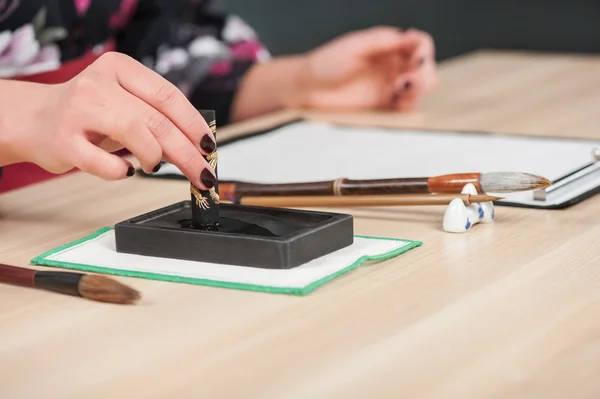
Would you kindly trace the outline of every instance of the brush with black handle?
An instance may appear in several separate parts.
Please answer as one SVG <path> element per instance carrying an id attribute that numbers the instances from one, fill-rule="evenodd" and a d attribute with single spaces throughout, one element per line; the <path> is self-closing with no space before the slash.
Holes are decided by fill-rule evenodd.
<path id="1" fill-rule="evenodd" d="M 131 304 L 139 300 L 140 296 L 139 292 L 130 287 L 104 276 L 83 274 L 83 273 L 60 271 L 42 271 L 19 267 L 0 264 L 0 282 L 37 288 L 45 290 L 69 295 L 82 297 L 90 300 L 118 304 Z"/>

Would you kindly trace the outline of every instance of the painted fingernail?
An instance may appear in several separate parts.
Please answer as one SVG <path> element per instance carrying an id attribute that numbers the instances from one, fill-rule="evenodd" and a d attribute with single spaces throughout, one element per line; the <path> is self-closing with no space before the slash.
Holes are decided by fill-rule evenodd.
<path id="1" fill-rule="evenodd" d="M 209 189 L 215 186 L 216 182 L 216 178 L 215 177 L 208 169 L 204 169 L 200 175 L 200 179 L 205 187 Z"/>
<path id="2" fill-rule="evenodd" d="M 133 166 L 129 166 L 127 173 L 127 176 L 130 177 L 134 175 L 135 174 L 135 170 Z"/>
<path id="3" fill-rule="evenodd" d="M 202 150 L 209 154 L 213 153 L 216 148 L 216 144 L 208 134 L 204 135 L 200 142 L 200 146 Z"/>
<path id="4" fill-rule="evenodd" d="M 161 164 L 160 162 L 159 164 L 158 164 L 154 167 L 152 171 L 154 172 L 152 173 L 155 173 L 159 171 L 162 165 Z"/>
<path id="5" fill-rule="evenodd" d="M 412 85 L 413 84 L 409 81 L 406 81 L 404 85 L 404 90 L 407 91 L 411 89 Z"/>

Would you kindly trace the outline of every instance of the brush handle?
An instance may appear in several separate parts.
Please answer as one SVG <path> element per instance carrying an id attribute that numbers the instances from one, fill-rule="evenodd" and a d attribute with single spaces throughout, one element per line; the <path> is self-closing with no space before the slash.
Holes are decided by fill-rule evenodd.
<path id="1" fill-rule="evenodd" d="M 261 184 L 240 182 L 236 183 L 221 183 L 221 195 L 226 199 L 232 201 L 238 198 L 249 196 L 253 197 L 266 196 L 272 197 L 281 196 L 294 196 L 349 195 L 381 195 L 404 194 L 453 193 L 460 193 L 466 184 L 472 183 L 478 192 L 482 191 L 479 183 L 480 173 L 469 173 L 467 174 L 454 174 L 432 177 L 399 178 L 370 180 L 362 180 L 342 179 L 329 181 L 298 183 L 272 184 Z"/>
<path id="2" fill-rule="evenodd" d="M 31 286 L 35 286 L 35 276 L 36 270 L 0 264 L 0 282 Z"/>
<path id="3" fill-rule="evenodd" d="M 425 193 L 429 193 L 428 189 L 427 178 L 405 178 L 399 179 L 360 180 L 342 179 L 335 181 L 309 182 L 303 183 L 267 184 L 244 183 L 246 182 L 232 183 L 221 183 L 221 192 L 225 199 L 231 200 L 248 196 L 252 197 L 267 196 L 271 197 L 282 196 L 335 195 L 358 195 L 410 194 Z"/>
<path id="4" fill-rule="evenodd" d="M 333 192 L 331 194 L 342 195 L 371 195 L 406 194 L 429 194 L 429 190 L 427 178 L 398 178 L 394 179 L 360 180 L 344 179 L 339 181 L 339 189 L 336 189 L 337 193 Z"/>
<path id="5" fill-rule="evenodd" d="M 79 282 L 84 275 L 80 273 L 66 272 L 40 271 L 35 273 L 35 286 L 41 289 L 74 296 L 81 296 L 79 290 Z"/>
<path id="6" fill-rule="evenodd" d="M 427 177 L 403 178 L 368 180 L 361 180 L 341 179 L 338 184 L 337 194 L 335 191 L 334 182 L 330 182 L 331 189 L 330 194 L 339 195 L 364 195 L 409 194 L 421 194 L 438 193 L 457 194 L 461 192 L 466 184 L 471 183 L 474 185 L 478 192 L 482 191 L 480 185 L 480 173 L 470 173 L 468 174 L 451 174 L 426 178 Z"/>
<path id="7" fill-rule="evenodd" d="M 264 196 L 310 195 L 333 195 L 333 189 L 334 181 L 325 181 L 321 182 L 292 183 L 274 184 L 264 184 L 240 182 L 232 183 L 220 182 L 220 194 L 224 199 L 232 201 L 238 198 L 249 196 L 253 197 Z"/>
<path id="8" fill-rule="evenodd" d="M 80 297 L 96 301 L 121 304 L 128 304 L 138 300 L 140 296 L 138 292 L 131 288 L 108 278 L 100 276 L 92 276 L 81 273 L 64 271 L 42 271 L 26 268 L 0 264 L 0 282 L 16 285 L 28 286 L 57 293 Z"/>
<path id="9" fill-rule="evenodd" d="M 466 184 L 472 183 L 479 194 L 483 191 L 480 184 L 481 173 L 465 173 L 463 174 L 450 174 L 437 176 L 428 178 L 427 181 L 428 188 L 431 193 L 460 193 Z"/>
<path id="10" fill-rule="evenodd" d="M 485 202 L 493 200 L 498 197 L 492 197 L 481 195 L 457 194 L 427 194 L 425 195 L 369 195 L 359 196 L 355 195 L 341 196 L 267 196 L 252 197 L 248 196 L 240 199 L 239 203 L 243 205 L 258 206 L 285 207 L 329 207 L 360 206 L 402 206 L 425 205 L 447 205 L 454 199 L 461 199 L 465 205 L 469 205 L 475 202 Z"/>
<path id="11" fill-rule="evenodd" d="M 34 286 L 38 288 L 64 294 L 80 296 L 78 288 L 80 279 L 84 274 L 71 272 L 49 271 L 41 271 L 25 268 L 0 264 L 0 282 L 8 283 L 27 286 Z"/>

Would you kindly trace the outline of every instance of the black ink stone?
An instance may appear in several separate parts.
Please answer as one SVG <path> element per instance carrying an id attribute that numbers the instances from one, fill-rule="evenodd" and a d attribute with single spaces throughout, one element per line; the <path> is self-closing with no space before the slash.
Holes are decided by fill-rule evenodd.
<path id="1" fill-rule="evenodd" d="M 290 269 L 353 244 L 353 219 L 351 215 L 279 208 L 259 207 L 221 203 L 219 210 L 220 217 L 218 230 L 214 231 L 199 229 L 193 226 L 191 218 L 191 201 L 183 201 L 117 224 L 115 228 L 117 252 L 194 261 L 272 269 Z"/>
<path id="2" fill-rule="evenodd" d="M 191 199 L 119 223 L 115 226 L 116 246 L 117 252 L 157 257 L 272 269 L 290 269 L 353 244 L 353 218 L 349 215 L 333 213 L 240 205 L 220 202 L 217 183 L 213 190 L 204 191 L 190 185 Z M 215 111 L 200 111 L 212 131 L 216 135 Z M 218 149 L 205 159 L 217 170 Z"/>

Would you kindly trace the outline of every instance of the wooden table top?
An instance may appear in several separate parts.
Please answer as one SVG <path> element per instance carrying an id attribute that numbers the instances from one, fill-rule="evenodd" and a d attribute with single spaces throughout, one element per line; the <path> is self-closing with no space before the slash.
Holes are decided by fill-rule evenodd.
<path id="1" fill-rule="evenodd" d="M 529 398 L 600 397 L 600 251 L 599 198 L 593 198 L 565 211 L 545 211 L 511 208 L 498 209 L 496 223 L 468 234 L 449 234 L 441 231 L 441 209 L 417 208 L 354 211 L 356 233 L 422 240 L 425 245 L 390 261 L 360 268 L 304 297 L 266 294 L 128 278 L 120 279 L 142 291 L 144 299 L 138 306 L 113 306 L 45 292 L 4 285 L 0 285 L 0 398 L 236 398 L 402 398 Z M 401 115 L 306 113 L 306 117 L 353 123 L 379 123 L 400 126 L 458 129 L 593 138 L 600 138 L 600 57 L 481 52 L 441 64 L 441 87 L 425 101 L 419 114 Z M 188 198 L 186 182 L 135 178 L 109 183 L 83 174 L 74 174 L 0 196 L 0 259 L 5 263 L 27 266 L 31 257 L 129 217 Z M 221 129 L 218 137 L 232 136 L 299 116 L 292 111 Z"/>

